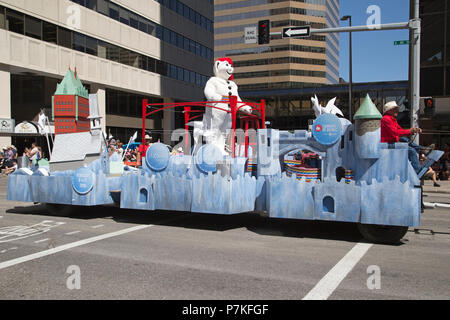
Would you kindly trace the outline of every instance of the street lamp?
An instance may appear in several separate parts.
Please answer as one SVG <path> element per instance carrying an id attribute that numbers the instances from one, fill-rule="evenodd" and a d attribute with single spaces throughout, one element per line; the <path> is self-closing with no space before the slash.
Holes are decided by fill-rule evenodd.
<path id="1" fill-rule="evenodd" d="M 352 121 L 352 34 L 350 30 L 349 35 L 349 120 Z M 348 15 L 341 17 L 341 21 L 345 21 L 349 20 L 349 26 L 352 27 L 351 16 Z"/>

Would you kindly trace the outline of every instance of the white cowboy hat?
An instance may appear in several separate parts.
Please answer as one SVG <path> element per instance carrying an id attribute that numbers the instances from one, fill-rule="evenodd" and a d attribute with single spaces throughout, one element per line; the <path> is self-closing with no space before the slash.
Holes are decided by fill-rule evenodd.
<path id="1" fill-rule="evenodd" d="M 145 140 L 150 140 L 153 138 L 147 134 L 145 136 Z"/>
<path id="2" fill-rule="evenodd" d="M 392 102 L 389 102 L 384 105 L 383 112 L 384 113 L 388 112 L 388 111 L 393 109 L 395 108 L 399 108 L 399 107 L 395 101 L 390 101 Z"/>

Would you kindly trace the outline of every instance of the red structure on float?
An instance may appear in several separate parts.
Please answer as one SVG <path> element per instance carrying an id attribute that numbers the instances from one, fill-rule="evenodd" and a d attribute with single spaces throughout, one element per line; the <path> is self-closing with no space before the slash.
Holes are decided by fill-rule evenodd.
<path id="1" fill-rule="evenodd" d="M 82 132 L 86 132 L 90 130 L 90 122 L 88 118 L 89 114 L 89 95 L 87 89 L 82 84 L 77 75 L 76 68 L 74 72 L 69 69 L 61 83 L 57 85 L 57 89 L 52 99 L 52 118 L 55 124 L 55 134 L 61 134 Z"/>

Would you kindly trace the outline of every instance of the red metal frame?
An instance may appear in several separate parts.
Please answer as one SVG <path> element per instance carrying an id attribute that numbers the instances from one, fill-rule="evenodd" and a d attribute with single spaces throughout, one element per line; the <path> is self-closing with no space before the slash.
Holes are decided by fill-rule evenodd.
<path id="1" fill-rule="evenodd" d="M 209 101 L 203 102 L 192 102 L 170 103 L 157 103 L 149 104 L 147 99 L 142 100 L 142 141 L 145 141 L 145 122 L 148 117 L 158 112 L 168 109 L 180 107 L 184 107 L 185 128 L 188 133 L 188 128 L 189 130 L 187 123 L 202 116 L 204 112 L 203 110 L 192 110 L 192 107 L 209 108 L 213 108 L 224 111 L 231 114 L 232 122 L 231 147 L 232 145 L 232 157 L 235 158 L 235 132 L 237 125 L 237 119 L 240 115 L 240 124 L 245 126 L 245 156 L 248 157 L 248 147 L 250 144 L 248 140 L 248 134 L 249 124 L 251 124 L 252 128 L 263 129 L 265 128 L 265 101 L 261 99 L 261 103 L 239 102 L 240 106 L 238 107 L 237 96 L 231 96 L 226 100 L 213 102 Z M 257 111 L 259 115 L 253 113 L 249 114 L 238 111 L 245 106 L 250 106 L 253 111 Z M 230 110 L 228 110 L 211 105 L 217 103 L 228 103 L 230 107 Z M 156 107 L 159 106 L 161 107 L 153 111 L 147 112 L 148 107 Z"/>

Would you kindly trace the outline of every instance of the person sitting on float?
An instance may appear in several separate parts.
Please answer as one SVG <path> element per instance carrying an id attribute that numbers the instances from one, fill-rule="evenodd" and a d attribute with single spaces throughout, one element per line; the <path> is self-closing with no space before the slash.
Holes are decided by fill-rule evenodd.
<path id="1" fill-rule="evenodd" d="M 419 173 L 422 168 L 419 159 L 419 153 L 423 153 L 427 156 L 434 148 L 433 144 L 426 148 L 422 147 L 412 142 L 407 138 L 413 135 L 422 133 L 422 128 L 416 128 L 404 129 L 398 124 L 397 119 L 399 111 L 399 107 L 395 101 L 390 102 L 386 103 L 383 109 L 383 117 L 381 120 L 381 143 L 390 143 L 403 142 L 408 143 L 408 158 L 412 165 L 416 173 Z"/>

